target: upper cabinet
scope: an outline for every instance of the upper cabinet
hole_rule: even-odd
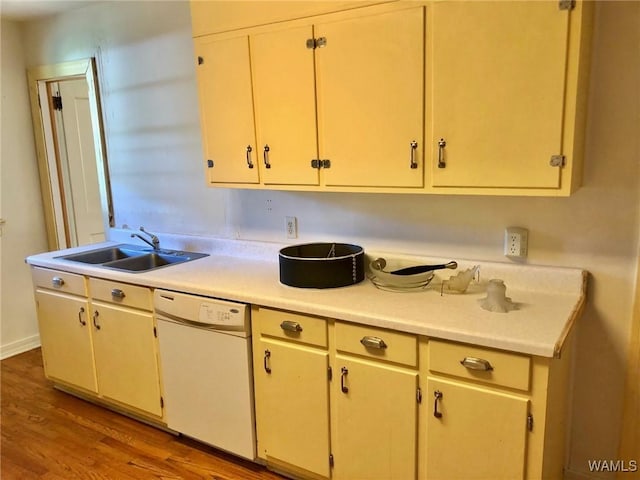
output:
[[[424,7],[416,7],[383,13],[337,21],[319,22],[316,27],[316,51],[319,151],[321,159],[330,161],[322,171],[326,186],[395,187],[423,187],[422,141],[423,137],[424,85]]]
[[[430,143],[432,184],[439,191],[446,187],[473,189],[545,189],[550,192],[569,193],[572,175],[578,167],[574,142],[578,133],[573,125],[577,113],[574,104],[577,93],[575,56],[580,50],[578,21],[584,13],[579,2],[573,10],[564,8],[557,2],[436,2],[430,9],[429,51],[427,57],[431,106],[428,125]]]
[[[581,178],[592,5],[578,1],[543,2],[399,1],[373,5],[321,2],[294,2],[288,16],[278,2],[266,2],[243,18],[241,13],[249,8],[247,2],[192,2],[205,164],[209,185],[298,190],[464,194],[568,196],[580,186]],[[208,27],[205,12],[212,18]]]
[[[195,40],[195,51],[198,63],[197,76],[199,91],[202,138],[209,182],[222,184],[233,183],[259,183],[259,172],[255,165],[256,146],[254,129],[253,108],[248,36],[244,35],[227,38],[218,38],[208,37]]]

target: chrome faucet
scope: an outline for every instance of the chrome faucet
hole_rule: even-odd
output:
[[[160,250],[160,241],[157,236],[146,231],[142,225],[139,230],[149,236],[152,240],[149,240],[138,233],[132,233],[131,236],[132,238],[136,237],[140,239],[154,248],[154,250]]]

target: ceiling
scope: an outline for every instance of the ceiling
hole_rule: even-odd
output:
[[[0,0],[0,17],[16,21],[24,21],[33,20],[57,14],[85,6],[92,3],[96,3],[97,0]]]

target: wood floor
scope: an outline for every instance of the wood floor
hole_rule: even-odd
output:
[[[241,460],[189,439],[178,437],[84,401],[54,389],[44,377],[40,349],[36,349],[1,361],[1,412],[0,479],[5,480],[26,480],[31,479],[64,480],[79,479],[83,480],[178,479],[241,480],[279,480],[283,478],[253,463]]]

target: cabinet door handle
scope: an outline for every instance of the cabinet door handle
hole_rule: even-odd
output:
[[[418,165],[415,159],[415,153],[418,146],[418,144],[414,139],[410,144],[411,149],[410,150],[410,167],[411,169],[415,169],[419,166]]]
[[[341,370],[341,389],[342,393],[347,393],[349,392],[349,388],[345,385],[345,380],[348,374],[348,370],[346,367],[342,367]]]
[[[439,400],[441,400],[443,396],[442,392],[438,390],[437,390],[435,391],[434,392],[434,398],[435,396],[434,403],[434,411],[433,413],[434,417],[438,418],[442,418],[443,414],[439,411],[438,410],[438,404]]]
[[[78,313],[79,324],[80,322],[81,326],[85,326],[86,325],[86,321],[82,318],[85,311],[84,307],[81,307]]]
[[[53,277],[52,280],[52,285],[57,288],[59,288],[63,286],[64,284],[65,283],[63,278],[59,277]]]
[[[378,337],[372,336],[365,336],[359,341],[362,345],[368,348],[381,349],[386,349],[387,345],[384,340]]]
[[[288,321],[283,321],[280,325],[280,327],[285,331],[298,333],[304,330],[298,322],[290,321],[286,320]]]
[[[270,364],[269,360],[271,355],[271,352],[268,350],[265,350],[263,362],[264,362],[264,369],[269,375],[271,372]]]
[[[246,159],[248,168],[252,169],[254,166],[253,162],[251,158],[251,153],[253,149],[252,149],[251,145],[248,145],[246,148]]]
[[[484,359],[473,357],[466,357],[459,363],[468,369],[480,371],[492,371],[493,367],[490,362]]]
[[[263,158],[264,164],[267,169],[271,169],[271,165],[269,159],[269,154],[270,148],[267,144],[266,146],[265,144],[263,154]]]
[[[122,299],[124,299],[126,295],[125,294],[123,290],[114,288],[113,290],[112,288],[111,294],[113,298]]]
[[[97,321],[99,314],[100,313],[96,310],[94,313],[92,318],[93,324],[96,329],[96,330],[100,330],[101,328]]]
[[[438,143],[438,168],[445,168],[446,166],[445,153],[446,141],[442,138],[441,138]]]

